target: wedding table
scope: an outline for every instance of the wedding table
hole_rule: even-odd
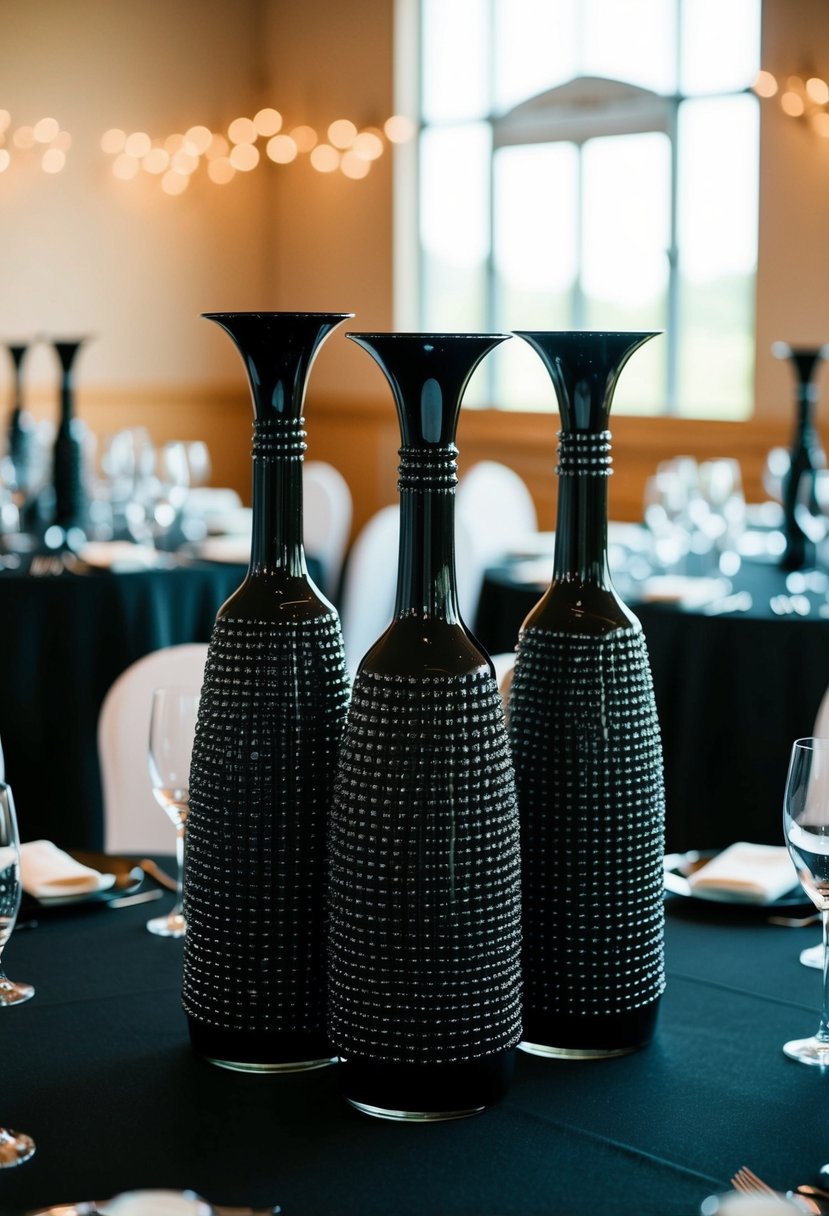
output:
[[[39,1207],[155,1187],[191,1188],[217,1204],[262,1206],[279,1202],[285,1216],[576,1216],[603,1210],[618,1216],[696,1216],[704,1196],[726,1189],[732,1173],[745,1163],[778,1188],[812,1180],[829,1154],[825,1076],[782,1055],[782,1042],[817,1028],[821,975],[798,964],[799,949],[814,942],[818,930],[771,927],[760,913],[705,906],[673,896],[668,906],[666,949],[668,982],[655,1041],[645,1050],[623,1057],[591,1062],[547,1061],[518,1053],[513,1087],[499,1106],[466,1120],[415,1126],[371,1119],[352,1109],[338,1096],[336,1069],[281,1076],[242,1075],[209,1066],[191,1052],[179,999],[182,943],[148,934],[143,925],[171,896],[161,901],[114,911],[103,905],[39,916],[38,928],[14,933],[4,955],[10,976],[35,983],[36,997],[23,1006],[0,1010],[3,1075],[0,1122],[33,1135],[38,1151],[26,1165],[0,1172],[0,1213],[11,1216]]]
[[[746,592],[752,597],[749,610],[708,616],[703,605],[693,608],[673,603],[642,602],[626,589],[623,597],[641,621],[650,657],[665,758],[667,846],[670,851],[718,848],[740,839],[777,844],[781,839],[782,798],[792,741],[812,732],[818,706],[829,685],[829,619],[819,613],[825,597],[807,592],[810,615],[775,614],[770,601],[788,595],[785,574],[774,565],[745,561],[732,580],[732,594]],[[518,563],[507,563],[486,572],[475,631],[492,654],[514,649],[521,624],[545,588],[522,580]]]

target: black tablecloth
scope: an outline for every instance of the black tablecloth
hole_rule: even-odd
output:
[[[116,677],[132,662],[155,649],[179,643],[208,640],[218,608],[244,578],[243,566],[205,564],[170,569],[118,574],[104,572],[39,578],[7,571],[0,574],[0,737],[5,755],[7,779],[14,791],[22,839],[49,838],[63,847],[101,848],[103,843],[102,798],[96,736],[98,715],[103,698]]]
[[[769,598],[786,592],[784,573],[772,566],[746,562],[732,581],[734,590],[750,590],[753,605],[749,612],[710,617],[667,604],[641,603],[626,597],[643,625],[650,656],[665,756],[667,841],[668,850],[721,847],[739,838],[776,844],[781,841],[782,798],[792,741],[812,733],[817,709],[829,683],[829,621],[817,615],[818,596],[810,595],[814,611],[809,617],[773,615]],[[513,650],[522,621],[541,596],[541,589],[517,582],[508,565],[487,572],[475,629],[482,643],[493,653]]]
[[[829,1152],[826,1117],[827,1077],[782,1055],[782,1042],[817,1030],[820,974],[798,965],[798,952],[817,937],[817,930],[782,929],[727,908],[699,915],[698,906],[677,898],[669,907],[666,947],[668,982],[656,1038],[649,1048],[629,1056],[593,1062],[552,1062],[518,1053],[514,1085],[501,1105],[473,1119],[429,1125],[404,1125],[370,1119],[349,1108],[338,1096],[336,1070],[272,1077],[235,1074],[206,1065],[190,1051],[179,998],[182,943],[147,934],[143,923],[172,897],[117,912],[104,907],[41,917],[37,930],[14,933],[4,958],[11,976],[35,983],[38,993],[28,1004],[0,1011],[0,1122],[34,1135],[38,1152],[25,1166],[0,1172],[0,1212],[12,1216],[31,1208],[149,1187],[190,1187],[217,1203],[263,1205],[280,1201],[286,1216],[582,1216],[596,1210],[623,1216],[696,1216],[703,1197],[726,1187],[733,1170],[746,1163],[778,1187],[811,1180]]]

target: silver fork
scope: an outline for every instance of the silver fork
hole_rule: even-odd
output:
[[[827,1210],[815,1199],[796,1191],[779,1192],[775,1190],[759,1177],[748,1167],[741,1166],[730,1180],[731,1185],[735,1191],[745,1194],[763,1195],[788,1199],[802,1211],[820,1216]]]

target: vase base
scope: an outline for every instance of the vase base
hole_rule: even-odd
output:
[[[518,1045],[518,1049],[528,1054],[549,1058],[581,1060],[607,1058],[629,1054],[637,1050],[637,1046],[630,1046],[615,1048],[585,1048],[559,1047],[522,1041]]]
[[[628,1012],[600,1015],[555,1014],[526,1010],[524,1017],[524,1037],[519,1044],[519,1051],[545,1058],[580,1060],[611,1058],[628,1054],[646,1047],[654,1036],[660,1003],[658,999]]]
[[[215,1066],[238,1072],[260,1074],[282,1074],[308,1071],[334,1065],[338,1062],[335,1056],[317,1059],[300,1061],[292,1061],[281,1063],[263,1063],[228,1060],[205,1056],[206,1061]]]
[[[411,1111],[390,1109],[371,1105],[347,1098],[350,1105],[363,1113],[373,1117],[402,1122],[433,1122],[462,1119],[481,1113],[486,1109],[483,1105],[466,1109],[448,1111]]]

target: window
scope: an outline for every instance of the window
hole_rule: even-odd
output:
[[[423,328],[453,330],[589,328],[665,330],[664,336],[643,348],[620,381],[616,409],[627,412],[735,419],[748,417],[753,401],[754,301],[757,242],[759,116],[751,86],[760,64],[760,0],[467,0],[421,0],[421,53],[419,175],[419,323]],[[472,403],[523,409],[550,408],[550,387],[540,363],[525,344],[514,340],[495,351],[477,372],[466,398]]]

